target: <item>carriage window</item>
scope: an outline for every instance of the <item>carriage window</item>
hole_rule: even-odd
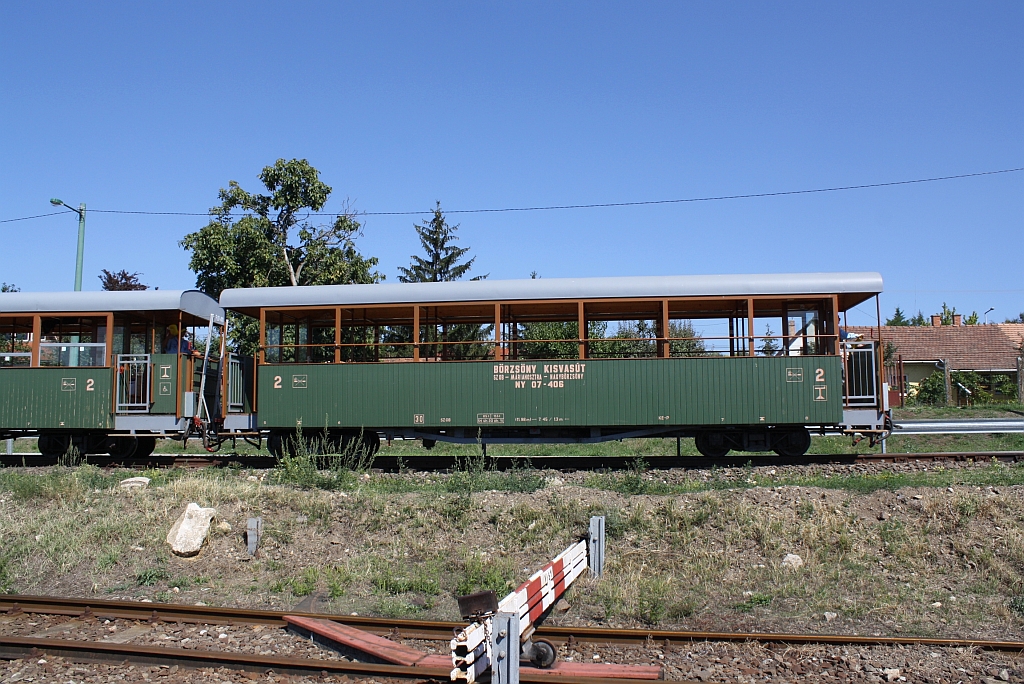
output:
[[[41,322],[41,336],[39,348],[40,366],[53,367],[105,367],[106,347],[106,318],[50,317],[42,317]]]
[[[6,368],[27,367],[31,366],[32,319],[28,317],[6,317],[0,319],[0,368]]]
[[[329,363],[335,361],[335,310],[323,311],[268,311],[266,321],[265,359],[267,363]]]

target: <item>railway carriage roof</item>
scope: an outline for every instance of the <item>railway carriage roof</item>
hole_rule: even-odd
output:
[[[208,321],[211,314],[224,318],[224,309],[217,304],[216,300],[201,292],[193,290],[143,290],[139,291],[86,291],[64,292],[28,292],[0,293],[0,313],[79,313],[180,311]]]
[[[775,296],[818,295],[840,295],[840,305],[844,310],[882,292],[882,276],[874,272],[655,276],[462,281],[434,283],[394,283],[226,289],[221,293],[220,304],[227,309],[256,315],[260,308],[334,306],[365,306],[377,304],[411,304],[495,301],[659,298]]]

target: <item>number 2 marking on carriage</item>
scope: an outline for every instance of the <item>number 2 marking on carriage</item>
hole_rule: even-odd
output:
[[[825,373],[823,368],[817,368],[815,376],[815,382],[825,382]]]
[[[94,391],[94,379],[90,378],[91,379],[87,379],[86,390],[88,392],[90,392]]]
[[[276,389],[281,389],[282,387],[282,377],[280,376],[276,376],[274,377],[274,381],[273,388]]]

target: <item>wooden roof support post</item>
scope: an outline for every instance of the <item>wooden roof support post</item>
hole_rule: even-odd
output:
[[[495,361],[500,361],[503,357],[502,350],[501,327],[501,303],[495,303],[494,340],[494,357]]]
[[[755,340],[754,317],[754,298],[748,298],[747,301],[748,328],[749,352],[749,356],[755,356]]]
[[[114,332],[113,328],[114,322],[114,317],[113,313],[106,313],[106,323],[107,327],[105,344],[106,358],[107,362],[112,366],[114,365],[113,354],[113,342]],[[130,338],[130,328],[128,331],[129,336]]]
[[[833,353],[837,355],[841,355],[841,349],[839,333],[840,324],[838,298],[838,295],[832,295],[832,319],[831,323],[832,329],[828,332],[833,336],[831,341],[833,341],[835,346]]]
[[[335,307],[335,323],[334,346],[334,363],[337,364],[341,362],[341,335],[342,311],[341,307]]]
[[[413,353],[413,358],[416,362],[420,360],[419,340],[420,334],[420,305],[413,305],[413,329],[412,333]]]
[[[259,365],[265,365],[266,329],[266,309],[261,308],[260,311],[258,348],[259,352]]]
[[[31,352],[32,356],[30,362],[30,366],[35,367],[41,366],[40,350],[41,328],[41,315],[34,315],[32,318],[33,331],[32,335]]]
[[[669,303],[667,299],[661,301],[661,316],[659,322],[659,337],[661,338],[659,346],[659,356],[663,358],[668,358],[671,356],[670,347],[670,343],[668,339],[670,336],[669,311]]]
[[[579,359],[587,359],[587,341],[588,331],[583,300],[578,303],[578,327],[579,349]]]

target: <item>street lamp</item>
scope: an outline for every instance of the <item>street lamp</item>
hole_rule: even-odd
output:
[[[990,312],[994,310],[994,307],[991,307],[987,310],[986,310],[984,314],[985,318],[985,323],[987,326],[988,322],[987,317]]]
[[[78,209],[68,206],[61,199],[54,198],[49,201],[54,206],[63,206],[78,214],[79,220],[78,240],[76,266],[75,284],[74,291],[81,291],[82,287],[83,256],[84,252],[86,204],[81,203]]]

